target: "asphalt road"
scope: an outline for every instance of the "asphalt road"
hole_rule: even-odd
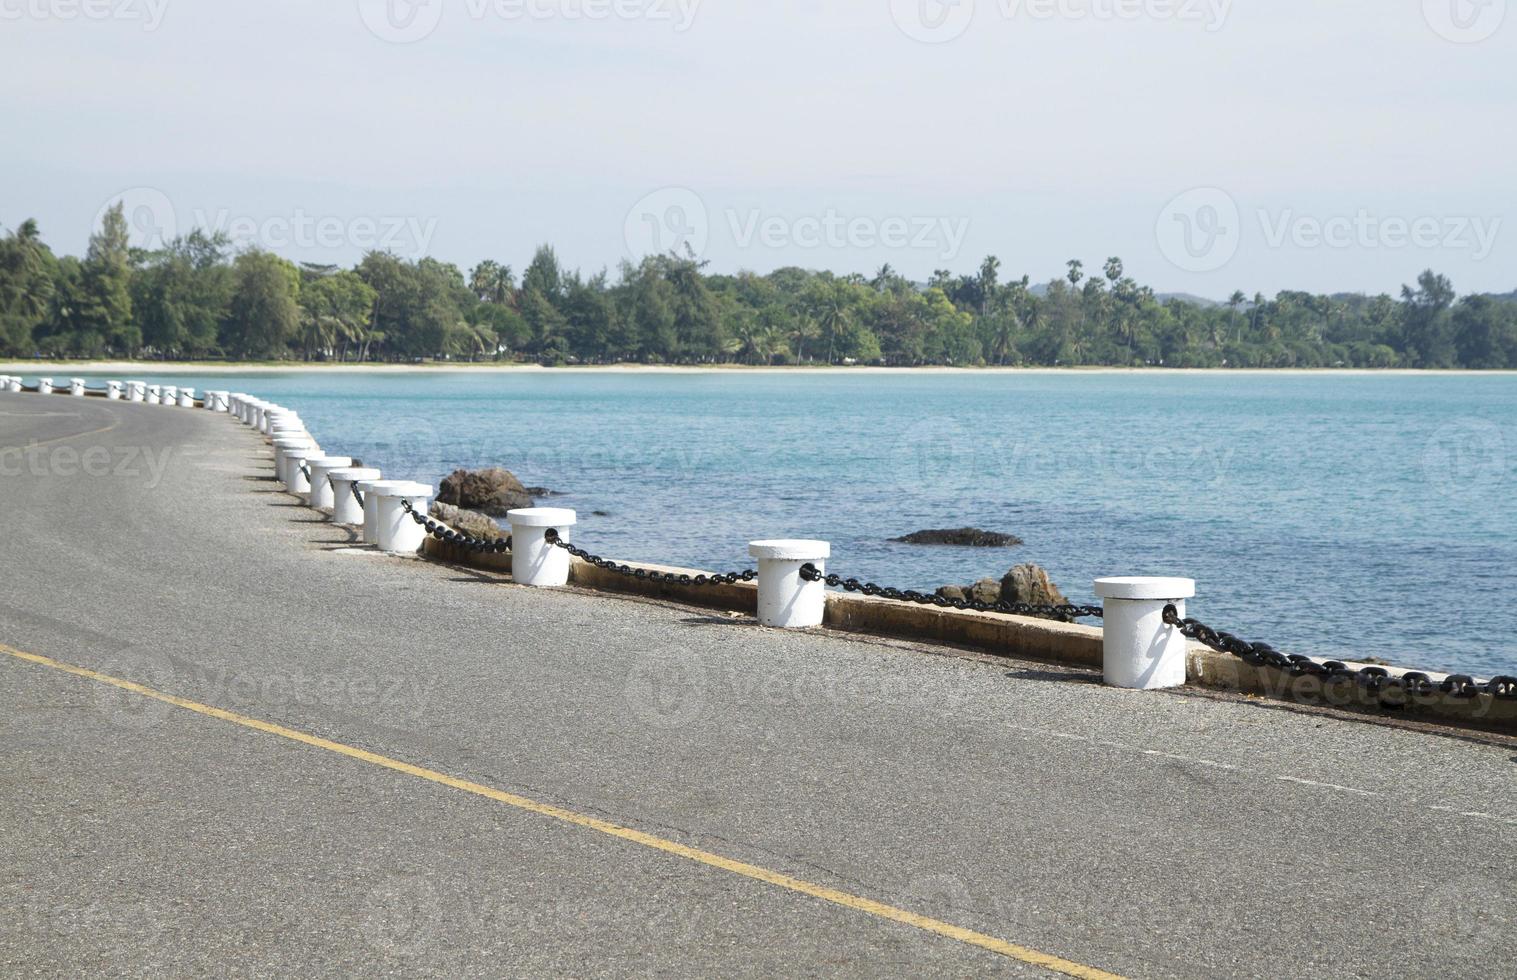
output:
[[[1138,693],[1101,688],[1086,674],[853,635],[767,631],[744,619],[634,598],[526,590],[479,573],[367,552],[276,488],[263,440],[227,418],[199,411],[6,393],[0,412],[0,800],[0,975],[403,975],[1048,976],[1035,954],[1140,977],[1513,975],[1517,887],[1517,748],[1186,692]],[[997,952],[931,922],[1016,944],[1023,956]],[[186,700],[182,706],[112,685],[112,677]],[[438,781],[462,778],[502,798]]]

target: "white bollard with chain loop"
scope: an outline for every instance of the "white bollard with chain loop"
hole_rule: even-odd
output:
[[[195,393],[193,388],[180,388],[178,406],[182,408],[193,408],[195,401]]]
[[[85,380],[80,378],[72,378],[70,381],[70,394],[75,397],[85,397]]]
[[[286,450],[285,455],[285,486],[290,493],[306,497],[310,494],[311,488],[305,467],[312,461],[326,457],[325,453],[318,448],[309,447]]]
[[[112,380],[107,382],[106,398],[109,400],[121,400],[123,392],[123,383],[118,380]]]
[[[560,540],[566,543],[571,542],[572,528],[577,522],[576,511],[565,508],[527,508],[508,511],[506,516],[511,528],[512,578],[518,584],[535,587],[561,587],[567,584],[572,563],[570,554],[566,550],[548,542],[546,536],[547,529],[556,529]]]
[[[424,526],[416,521],[404,508],[408,502],[415,513],[426,517],[434,491],[430,485],[419,483],[403,483],[378,490],[376,542],[380,551],[395,554],[414,554],[419,551],[426,537]]]
[[[43,394],[51,394],[53,389],[52,378],[47,377],[39,379],[38,389],[38,393]]]
[[[324,456],[307,460],[309,487],[307,495],[307,502],[310,507],[320,510],[333,507],[333,489],[328,479],[328,474],[334,470],[353,467],[353,458],[345,456]]]
[[[173,406],[177,404],[178,396],[178,390],[177,386],[163,386],[160,390],[160,404],[169,406]]]
[[[410,486],[410,481],[375,479],[355,481],[354,488],[363,498],[363,513],[362,542],[377,545],[379,540],[379,505],[382,492]]]
[[[1186,679],[1186,640],[1178,628],[1164,624],[1163,611],[1168,604],[1175,604],[1182,619],[1185,614],[1185,600],[1195,595],[1195,581],[1185,578],[1149,577],[1115,577],[1095,580],[1094,593],[1103,600],[1103,666],[1105,683],[1112,686],[1146,690],[1184,686]]]
[[[821,625],[825,614],[826,588],[822,581],[808,581],[801,577],[801,568],[809,563],[824,575],[826,561],[830,556],[830,544],[824,541],[804,540],[765,540],[750,542],[749,555],[758,560],[758,618],[761,625],[780,628],[809,628]]]
[[[290,452],[294,450],[315,449],[315,441],[307,436],[289,436],[275,439],[273,446],[275,461],[275,474],[277,479],[288,486],[290,482]]]
[[[129,380],[126,383],[127,401],[139,403],[145,402],[146,396],[146,382],[134,380]]]
[[[331,518],[333,523],[348,525],[358,525],[364,522],[364,506],[354,491],[354,484],[361,480],[379,480],[382,474],[379,469],[364,467],[354,467],[329,471],[328,478],[333,488],[334,503]]]
[[[150,384],[146,386],[146,394],[144,399],[144,403],[156,405],[160,403],[161,385]]]

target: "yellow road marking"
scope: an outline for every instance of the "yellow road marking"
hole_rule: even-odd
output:
[[[1119,975],[1005,941],[995,937],[857,895],[824,886],[596,818],[278,725],[148,688],[137,683],[0,645],[0,651],[14,658],[85,678],[210,717],[442,785],[712,867],[973,946],[1028,964],[1084,980],[1123,980]]]

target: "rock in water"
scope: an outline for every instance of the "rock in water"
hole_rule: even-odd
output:
[[[1014,535],[991,532],[976,528],[924,530],[890,540],[894,542],[922,545],[947,545],[965,547],[1008,547],[1023,544],[1022,540]]]
[[[479,512],[459,508],[446,503],[434,502],[430,510],[431,516],[458,531],[486,541],[491,541],[504,536],[506,532],[491,518]]]
[[[1002,601],[1013,603],[1025,603],[1039,605],[1064,605],[1068,601],[1052,582],[1044,569],[1037,565],[1028,563],[1015,566],[1000,581],[1000,597]]]
[[[437,498],[439,502],[495,516],[503,516],[510,510],[534,506],[534,501],[520,481],[510,472],[499,466],[480,470],[456,470],[442,481]]]
[[[991,577],[977,581],[969,590],[968,597],[974,601],[992,605],[1000,600],[1002,589],[1000,583]]]

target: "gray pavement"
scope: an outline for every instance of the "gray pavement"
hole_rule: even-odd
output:
[[[1115,973],[1145,977],[1510,975],[1517,966],[1509,941],[1517,908],[1517,747],[1502,741],[1447,737],[1193,692],[1149,694],[1104,689],[1087,674],[870,637],[770,632],[745,619],[637,598],[524,590],[487,574],[370,553],[276,488],[263,441],[227,418],[187,410],[9,393],[0,397],[0,643],[594,817]],[[121,975],[1049,975],[1037,967],[922,930],[0,654],[0,975]]]

